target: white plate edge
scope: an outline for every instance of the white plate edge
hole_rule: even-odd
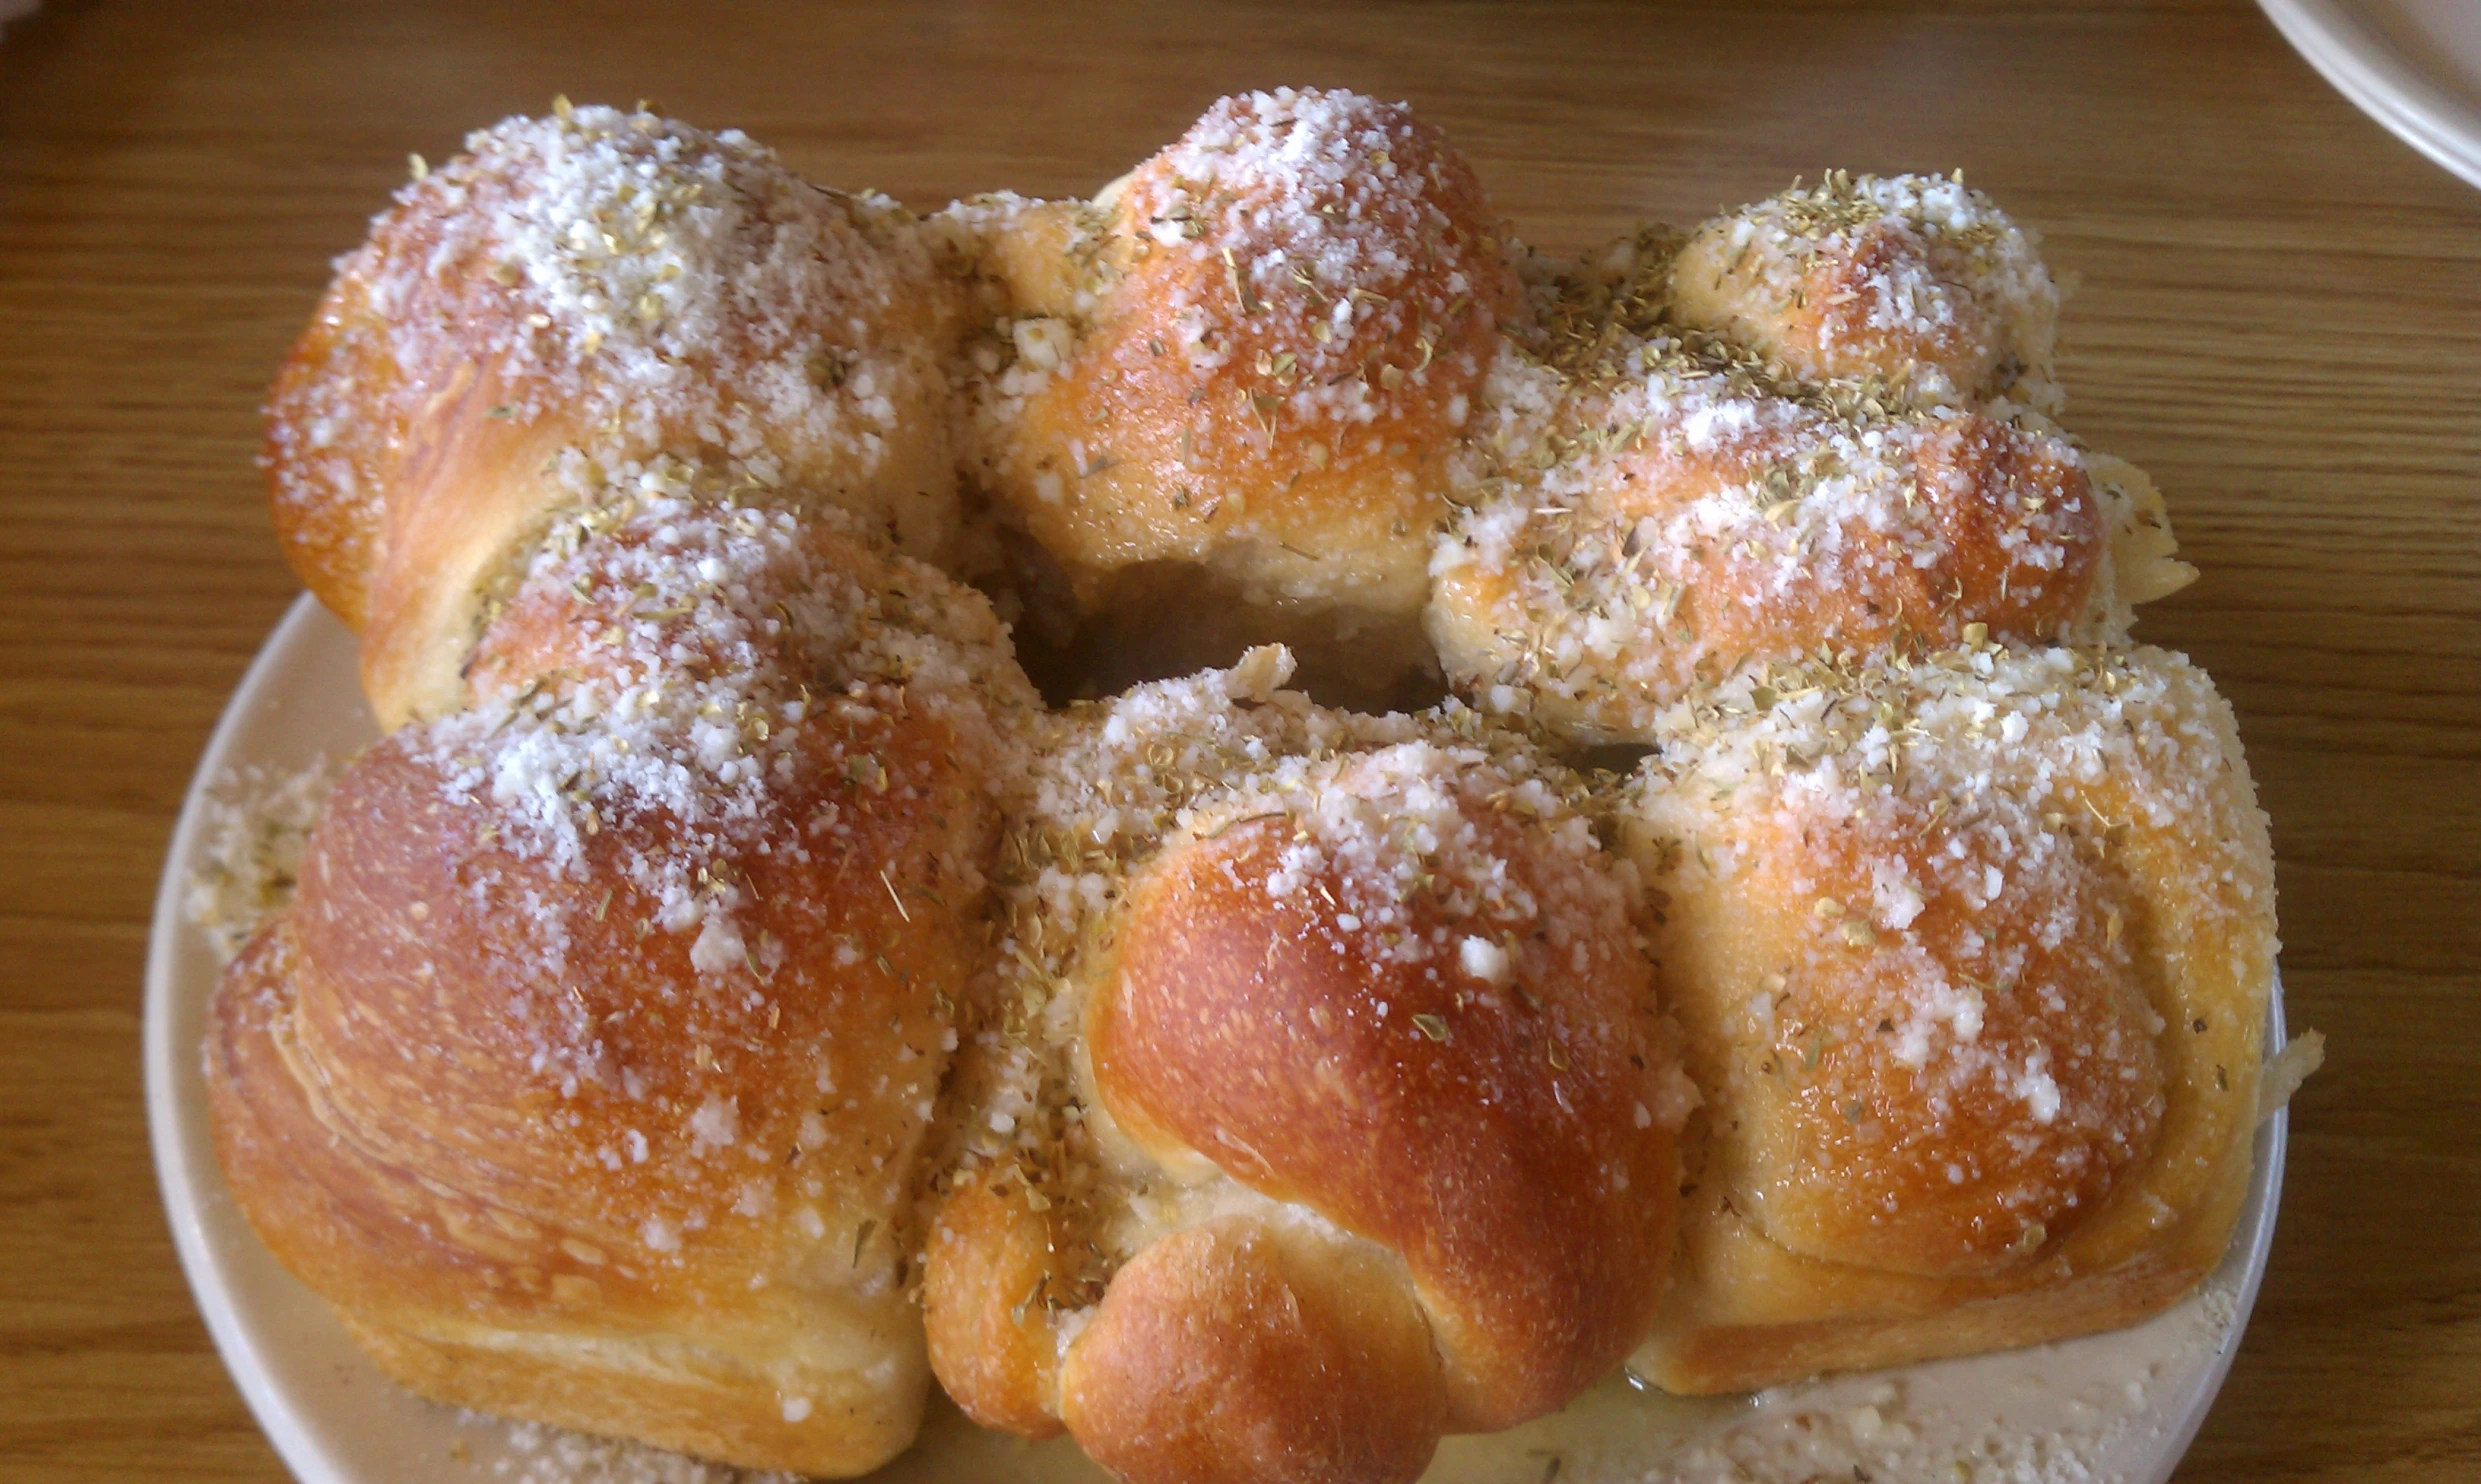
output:
[[[257,1422],[297,1480],[347,1478],[343,1465],[324,1440],[316,1436],[268,1370],[257,1341],[232,1299],[236,1286],[209,1242],[200,1217],[202,1190],[177,1118],[177,1059],[202,1055],[200,1048],[174,1045],[174,947],[178,934],[190,926],[185,908],[189,868],[204,824],[209,787],[227,768],[229,754],[261,705],[262,695],[321,610],[315,595],[300,593],[264,642],[228,701],[193,774],[167,853],[152,914],[143,1003],[142,1052],[148,1127],[164,1209],[185,1277],[217,1350]]]
[[[2216,1355],[2192,1387],[2183,1415],[2145,1484],[2168,1484],[2185,1458],[2234,1365],[2266,1275],[2278,1219],[2287,1155],[2289,1106],[2277,1110],[2261,1126],[2252,1162],[2251,1187],[2240,1218],[2250,1229],[2233,1234],[2247,1242],[2232,1319]],[[2287,1041],[2287,1024],[2279,961],[2270,983],[2265,1044],[2268,1053],[2279,1050]],[[2235,1255],[2226,1251],[2226,1263]]]
[[[2469,184],[2481,188],[2481,112],[2443,92],[2406,59],[2394,45],[2362,22],[2340,0],[2257,0],[2261,10],[2302,57],[2353,104],[2427,158]]]

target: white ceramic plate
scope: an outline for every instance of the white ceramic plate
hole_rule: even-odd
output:
[[[2481,4],[2473,0],[2258,0],[2289,42],[2340,92],[2414,148],[2471,184],[2481,187]]]
[[[200,1049],[205,1006],[220,967],[207,935],[184,916],[188,881],[207,853],[212,791],[245,766],[285,774],[349,756],[378,734],[359,693],[352,637],[305,595],[276,630],[236,692],[202,759],[168,857],[154,917],[146,996],[145,1059],[150,1125],[167,1212],[190,1283],[226,1364],[278,1451],[304,1484],[446,1484],[483,1480],[714,1479],[721,1474],[633,1457],[430,1405],[394,1387],[364,1360],[320,1301],[287,1275],[258,1243],[227,1192],[210,1147]],[[2259,1131],[2250,1200],[2222,1269],[2188,1302],[2141,1327],[2056,1345],[1779,1389],[1756,1397],[1694,1402],[1634,1393],[1615,1379],[1557,1416],[1490,1438],[1450,1439],[1431,1479],[1526,1484],[1556,1475],[1563,1480],[1847,1477],[1855,1465],[1877,1478],[1953,1477],[1950,1461],[2017,1478],[2160,1484],[2173,1471],[2226,1373],[2266,1262],[2281,1179],[2286,1121],[2279,1115]],[[941,1405],[917,1447],[886,1472],[902,1480],[1097,1479],[1067,1444],[1032,1445],[976,1431]],[[2269,1045],[2283,1042],[2278,984]]]

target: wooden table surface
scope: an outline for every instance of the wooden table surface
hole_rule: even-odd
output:
[[[2234,700],[2278,846],[2290,1014],[2329,1035],[2330,1064],[2295,1103],[2290,1174],[2269,1278],[2229,1383],[2180,1477],[2191,1481],[2481,1479],[2481,383],[2481,199],[2352,111],[2245,4],[1749,8],[1452,5],[839,7],[799,4],[54,0],[0,40],[0,1029],[0,1478],[274,1480],[283,1474],[215,1357],[175,1262],[148,1158],[139,1075],[141,965],[159,861],[197,754],[242,668],[296,590],[271,541],[254,455],[261,390],[328,273],[417,151],[441,160],[466,130],[550,99],[655,100],[694,122],[745,127],[823,183],[879,186],[919,206],[990,188],[1084,193],[1171,138],[1218,92],[1282,82],[1341,84],[1411,101],[1450,130],[1528,239],[1572,249],[1653,216],[1688,221],[1825,169],[1961,168],[2046,238],[2053,265],[2080,277],[2062,357],[2077,431],[2156,474],[2203,582],[2147,613],[2142,635],[2197,656]]]

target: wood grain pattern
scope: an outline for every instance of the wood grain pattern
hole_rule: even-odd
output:
[[[219,706],[294,589],[269,537],[253,460],[262,387],[340,253],[416,151],[441,159],[465,130],[549,98],[656,99],[694,121],[745,126],[820,181],[883,187],[919,205],[978,189],[1089,190],[1168,138],[1218,92],[1281,81],[1339,83],[1412,100],[1471,152],[1499,206],[1529,239],[1578,247],[1650,214],[1688,220],[1825,168],[1957,167],[2046,234],[2053,263],[2082,275],[2063,364],[2079,432],[2156,473],[2205,581],[2150,613],[2144,634],[2198,656],[2234,698],[2277,836],[2292,1015],[2329,1033],[2331,1063],[2297,1103],[2290,1188],[2259,1315],[2183,1480],[2430,1480],[2481,1474],[2481,615],[2481,201],[2333,96],[2246,4],[1644,6],[972,4],[933,9],[649,0],[571,5],[53,0],[0,44],[0,1213],[0,1478],[274,1480],[282,1474],[215,1359],[173,1261],[145,1149],[136,1042],[145,917],[173,814]]]

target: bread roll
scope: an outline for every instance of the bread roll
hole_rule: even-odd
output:
[[[2034,407],[2006,399],[2047,376],[2052,305],[2048,276],[2012,224],[1946,181],[1836,179],[1831,196],[1793,193],[1677,240],[1652,229],[1569,270],[1535,271],[1540,332],[1510,343],[1491,372],[1466,445],[1450,466],[1461,513],[1436,550],[1427,627],[1451,680],[1495,710],[1522,711],[1585,742],[1652,742],[1653,717],[1696,684],[1720,681],[1745,664],[1817,657],[1864,665],[1953,647],[1975,636],[2057,643],[2126,643],[2133,604],[2175,591],[2195,574],[2177,560],[2159,495],[2134,466],[2078,450]],[[1816,235],[1883,197],[1917,216],[1937,204],[1955,239],[1929,256],[1965,278],[1950,294],[1914,258],[1853,247],[1853,229]],[[1728,262],[1833,275],[1839,289],[1760,275],[1743,284],[1732,315],[1714,306],[1706,257],[1729,248]],[[1814,292],[1843,296],[1802,339],[1756,310]],[[1866,304],[1895,328],[1873,339],[1835,328]],[[1900,213],[1881,223],[1886,242],[1920,243]],[[1991,383],[1997,366],[2021,366],[2027,382]],[[1968,360],[1976,368],[1960,389],[1947,375]],[[1793,341],[1834,350],[1806,356],[1782,348]]]
[[[1169,1234],[1141,1250],[1114,1278],[1105,1300],[1077,1339],[1061,1394],[1060,1411],[1089,1455],[1121,1479],[1216,1484],[1282,1480],[1344,1484],[1414,1478],[1424,1470],[1446,1422],[1438,1359],[1429,1325],[1386,1255],[1364,1244],[1239,1216],[1223,1216]]]
[[[218,1150],[244,1212],[392,1375],[436,1399],[773,1469],[855,1474],[906,1446],[931,1372],[985,1426],[1074,1440],[1129,1484],[1377,1484],[1419,1476],[1445,1433],[1502,1429],[1556,1410],[1622,1361],[1668,1389],[1705,1393],[2054,1338],[2135,1320],[2185,1293],[2217,1260],[2244,1196],[2274,928],[2270,853],[2226,707],[2184,659],[2130,645],[2133,608],[2191,579],[2145,474],[2067,438],[2051,364],[2058,294],[2028,235],[1958,180],[1830,176],[1678,235],[1651,227],[1567,265],[1507,240],[1464,159],[1401,104],[1290,89],[1231,98],[1092,202],[981,196],[920,223],[886,200],[812,189],[743,137],[600,108],[502,124],[405,189],[340,273],[274,391],[268,456],[287,555],[361,638],[364,685],[390,734],[344,775],[306,853],[298,902],[254,937],[216,995],[207,1060]],[[1443,672],[1459,698],[1387,716],[1313,703],[1281,641],[1324,695],[1389,701]],[[1586,744],[1641,748],[1633,778],[1579,772]],[[1021,642],[1054,695],[1108,698],[1046,713],[1015,660]]]
[[[1858,176],[1834,170],[1815,188],[1798,187],[1707,222],[1688,237],[1671,266],[1667,295],[1675,323],[1710,331],[1809,382],[1864,381],[1891,403],[1924,410],[1986,406],[1996,400],[2055,416],[2061,402],[2052,373],[2060,294],[2037,250],[2038,240],[1957,175]]]
[[[1699,692],[1663,718],[1666,739],[1623,801],[1624,835],[1662,903],[1657,949],[1687,1033],[1691,1068],[1705,1094],[1677,1284],[1634,1368],[1665,1388],[1698,1393],[1752,1389],[1808,1375],[2032,1343],[2132,1323],[2184,1295],[2219,1259],[2246,1193],[2274,940],[2271,855],[2228,710],[2202,675],[2175,654],[1980,647],[1893,672],[1789,668]]]
[[[911,218],[889,200],[817,190],[739,133],[712,134],[648,114],[565,108],[553,119],[514,119],[467,139],[468,153],[408,185],[341,269],[271,394],[268,452],[277,529],[296,572],[361,635],[364,684],[385,727],[463,706],[462,669],[479,634],[555,513],[590,503],[605,480],[665,456],[692,460],[781,502],[814,498],[859,513],[913,555],[936,559],[952,541],[957,520],[942,357],[955,332],[957,289],[935,272]]]
[[[951,1103],[958,1164],[928,1244],[926,1298],[937,1374],[978,1420],[1040,1435],[1064,1421],[1086,1450],[1128,1479],[1411,1479],[1444,1431],[1493,1430],[1558,1408],[1634,1346],[1665,1280],[1677,1181],[1674,1133],[1694,1096],[1677,1068],[1634,916],[1635,886],[1576,810],[1577,780],[1467,713],[1371,719],[1323,711],[1286,692],[1263,654],[1245,671],[1147,687],[1078,720],[1039,760],[1029,828],[1003,849],[1001,958]]]
[[[1258,640],[1354,637],[1360,664],[1413,661],[1430,541],[1443,512],[1444,464],[1495,350],[1498,318],[1522,307],[1519,289],[1472,169],[1438,132],[1405,109],[1348,93],[1286,90],[1228,98],[1092,205],[991,199],[959,210],[977,273],[997,292],[1001,318],[977,350],[983,368],[970,473],[1058,567],[1079,610],[1113,616],[1139,605],[1153,627],[1193,620],[1146,578],[1169,563],[1256,614]],[[1188,659],[1230,663],[1243,645],[1223,649]]]
[[[1028,700],[987,611],[943,579],[787,511],[720,504],[686,488],[626,491],[558,528],[481,642],[475,709],[396,731],[345,771],[309,844],[294,907],[260,931],[217,992],[207,1062],[217,1150],[236,1200],[273,1252],[336,1309],[383,1369],[427,1397],[511,1416],[626,1436],[745,1465],[844,1475],[875,1467],[910,1441],[927,1381],[919,1316],[906,1292],[918,1158],[954,1035],[950,1009],[970,976],[993,812],[987,791],[1007,761],[997,714]]]

